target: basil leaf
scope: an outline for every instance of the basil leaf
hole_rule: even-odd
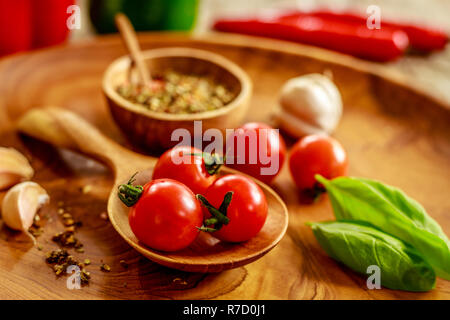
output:
[[[336,178],[330,181],[320,176],[315,177],[326,188],[337,220],[352,220],[365,221],[385,232],[390,234],[414,246],[434,268],[439,276],[450,281],[450,242],[436,221],[431,218],[420,204],[407,196],[400,190],[373,180],[345,177]]]
[[[341,262],[355,271],[367,275],[367,268],[372,265],[377,265],[380,269],[380,279],[383,286],[391,289],[395,289],[411,291],[428,291],[434,288],[436,277],[434,270],[416,249],[408,244],[396,238],[367,225],[363,222],[361,223],[354,221],[330,221],[332,222],[314,223],[310,224],[316,238],[323,249],[334,259]]]

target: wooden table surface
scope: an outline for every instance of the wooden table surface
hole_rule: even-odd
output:
[[[0,226],[0,298],[9,299],[304,299],[450,299],[450,283],[439,278],[435,289],[426,293],[411,293],[386,289],[370,290],[366,288],[366,279],[329,258],[321,249],[305,222],[334,219],[327,196],[313,204],[302,203],[285,166],[272,186],[288,205],[290,222],[287,234],[277,247],[262,258],[246,266],[215,274],[186,273],[162,267],[149,261],[128,246],[107,221],[101,218],[113,180],[109,169],[94,161],[68,151],[58,150],[32,139],[20,136],[14,131],[14,123],[27,109],[44,105],[58,105],[75,111],[112,138],[129,146],[109,116],[101,90],[102,73],[110,62],[125,53],[120,40],[113,36],[65,47],[61,47],[13,57],[0,62],[0,145],[17,147],[30,159],[36,173],[33,179],[47,189],[53,201],[42,210],[44,234],[38,238],[42,251],[33,246],[26,237]],[[247,120],[268,121],[276,103],[278,91],[284,81],[299,74],[331,70],[344,99],[345,111],[335,137],[342,142],[349,154],[351,175],[375,178],[398,187],[422,203],[448,234],[450,230],[449,208],[450,174],[448,167],[450,156],[450,114],[444,101],[427,95],[425,90],[412,86],[411,81],[382,67],[318,49],[275,41],[220,35],[214,35],[194,40],[180,35],[146,34],[139,37],[144,48],[171,46],[189,46],[218,52],[237,63],[247,71],[254,83],[254,94]],[[55,232],[62,230],[62,222],[57,213],[60,200],[65,203],[61,206],[84,224],[76,234],[85,245],[85,254],[73,253],[81,259],[88,258],[93,262],[87,269],[93,274],[91,284],[79,290],[67,290],[65,277],[58,278],[44,261],[46,252],[57,247],[50,239]],[[98,268],[103,262],[112,266],[107,274]],[[88,194],[80,190],[87,185],[94,187]],[[128,269],[119,265],[121,259],[128,261]],[[389,75],[390,81],[382,78]]]

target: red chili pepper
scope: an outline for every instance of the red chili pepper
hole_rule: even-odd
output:
[[[220,20],[215,23],[214,28],[221,31],[241,33],[287,40],[315,45],[367,59],[378,61],[388,61],[393,60],[401,56],[409,44],[408,37],[405,32],[389,27],[371,30],[364,26],[351,23],[311,16],[306,14],[297,13],[288,15],[242,20]]]
[[[31,45],[31,0],[0,0],[0,56],[30,49]]]
[[[388,27],[398,29],[403,31],[408,35],[411,47],[421,51],[425,51],[440,50],[444,48],[448,40],[448,35],[444,32],[440,30],[432,28],[410,24],[395,23],[389,20],[381,19],[381,28]],[[352,22],[357,24],[366,25],[367,17],[349,12],[341,13],[337,13],[329,11],[321,11],[323,10],[307,13],[310,15],[327,19],[332,19],[345,22]],[[303,15],[304,13],[299,12],[297,13]]]

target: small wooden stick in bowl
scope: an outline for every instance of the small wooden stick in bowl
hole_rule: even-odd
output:
[[[120,13],[115,16],[115,22],[118,29],[120,33],[122,39],[125,45],[128,50],[132,60],[137,68],[139,75],[143,85],[149,87],[152,80],[150,72],[143,58],[135,31],[130,21],[125,14]]]

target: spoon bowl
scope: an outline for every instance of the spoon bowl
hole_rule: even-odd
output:
[[[288,214],[286,206],[279,196],[268,186],[261,182],[252,178],[261,188],[265,194],[269,208],[266,222],[261,231],[254,237],[246,242],[238,243],[226,243],[218,240],[206,233],[200,233],[196,241],[186,249],[170,253],[158,251],[150,248],[139,242],[133,233],[128,222],[128,208],[117,198],[117,189],[119,185],[127,182],[131,175],[137,172],[136,183],[143,184],[151,180],[152,172],[158,159],[135,153],[123,147],[106,137],[90,124],[72,112],[57,108],[32,109],[22,117],[18,123],[18,128],[21,132],[59,147],[67,148],[84,153],[102,161],[111,167],[115,175],[115,182],[108,200],[108,216],[113,226],[126,242],[150,260],[162,265],[172,268],[190,272],[218,272],[247,264],[258,259],[275,247],[285,234],[288,224]],[[236,173],[233,169],[222,167],[220,175]]]
[[[209,234],[201,232],[195,241],[186,249],[170,253],[154,250],[140,243],[133,233],[128,222],[128,209],[118,198],[116,192],[111,192],[108,204],[108,211],[111,222],[115,228],[132,247],[151,260],[167,267],[192,272],[218,272],[247,264],[261,257],[276,245],[281,239],[287,227],[287,211],[283,203],[272,189],[255,180],[264,192],[269,205],[269,212],[264,226],[257,236],[245,242],[239,243],[228,243],[218,240]],[[148,169],[140,172],[136,177],[136,184],[144,184],[151,179],[152,169]],[[235,173],[234,169],[222,168],[220,175]],[[120,184],[126,183],[128,179],[124,179]]]

